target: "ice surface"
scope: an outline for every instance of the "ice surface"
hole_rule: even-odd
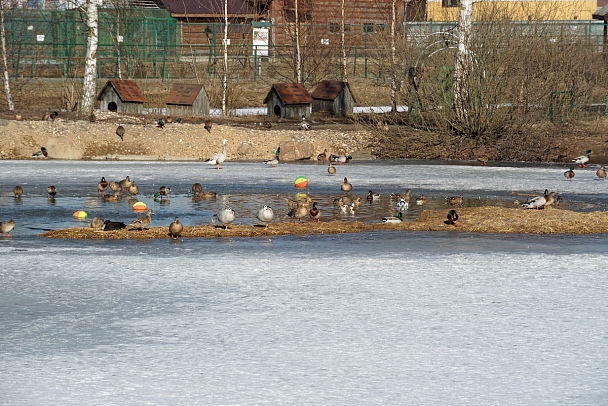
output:
[[[324,166],[283,164],[273,169],[259,163],[227,163],[221,172],[199,163],[57,162],[18,162],[0,161],[0,220],[15,216],[18,225],[11,238],[0,238],[0,404],[13,405],[261,405],[599,405],[608,400],[607,236],[563,236],[483,235],[452,233],[382,232],[327,236],[129,241],[56,241],[37,237],[39,229],[78,225],[70,213],[84,205],[91,214],[124,219],[134,216],[126,204],[101,203],[95,192],[100,176],[116,181],[130,174],[144,192],[141,198],[159,212],[154,221],[162,225],[174,215],[201,222],[211,221],[213,211],[225,203],[237,205],[237,222],[251,222],[258,204],[270,200],[277,206],[296,191],[292,184],[297,175],[308,176],[311,196],[338,195],[344,175],[362,196],[370,189],[386,195],[409,188],[439,201],[448,194],[463,193],[465,198],[513,204],[511,192],[540,193],[546,188],[562,194],[564,203],[581,210],[605,210],[608,184],[594,179],[595,168],[579,171],[573,182],[566,182],[560,165],[488,167],[387,162],[354,163],[338,168],[338,177],[328,177]],[[220,194],[214,202],[193,203],[189,195],[190,184],[197,181]],[[172,187],[172,202],[161,205],[150,197],[163,183]],[[363,213],[369,219],[387,214],[388,206],[368,206]],[[54,205],[46,201],[46,185],[56,184],[60,190]],[[22,202],[15,202],[9,193],[17,183],[26,189]],[[331,213],[330,202],[322,208]]]

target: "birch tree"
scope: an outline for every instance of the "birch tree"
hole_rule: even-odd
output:
[[[396,73],[395,69],[397,65],[396,44],[396,38],[395,40],[396,30],[396,6],[397,0],[391,0],[391,21],[390,36],[391,70],[392,73],[391,76],[390,99],[393,113],[397,111],[396,95],[397,87],[396,77]]]
[[[88,32],[87,49],[85,59],[85,64],[83,85],[82,98],[80,108],[80,115],[85,116],[93,114],[94,104],[97,88],[97,58],[98,36],[98,0],[86,0],[87,7],[86,11]]]
[[[222,91],[222,113],[225,117],[227,114],[227,105],[228,73],[228,0],[224,0],[224,30],[223,53],[223,66],[224,70],[223,74]]]
[[[453,90],[453,106],[456,116],[457,121],[464,123],[467,119],[467,108],[469,101],[469,96],[470,92],[468,78],[471,68],[470,41],[472,28],[473,12],[473,0],[461,0],[459,12],[458,29],[458,44],[455,58]]]
[[[295,15],[294,28],[295,53],[296,65],[295,63],[296,73],[296,79],[297,83],[302,83],[301,53],[300,47],[299,28],[299,17],[298,4],[298,0],[294,0]]]
[[[341,48],[342,56],[341,71],[342,81],[348,82],[347,73],[347,59],[346,55],[345,32],[345,0],[341,0],[341,25],[340,29],[341,33]]]
[[[14,108],[14,104],[10,85],[9,76],[9,71],[7,53],[6,39],[6,35],[4,23],[4,5],[2,0],[0,0],[0,26],[1,48],[3,63],[3,78],[8,108],[8,110],[13,111],[15,107]]]

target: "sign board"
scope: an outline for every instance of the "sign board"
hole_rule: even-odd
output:
[[[253,29],[253,51],[254,55],[261,56],[268,56],[269,34],[269,29],[265,27],[257,27]]]

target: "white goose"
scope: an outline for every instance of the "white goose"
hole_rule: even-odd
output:
[[[227,140],[223,138],[222,145],[222,152],[218,153],[215,154],[206,161],[209,164],[217,165],[216,166],[218,170],[221,169],[221,164],[225,161],[227,156],[226,151],[226,144]]]

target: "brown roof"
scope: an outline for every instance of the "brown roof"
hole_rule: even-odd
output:
[[[120,98],[122,102],[127,102],[144,103],[146,100],[142,92],[137,85],[136,81],[132,80],[120,80],[114,79],[108,81],[101,91],[98,98],[99,99],[104,92],[107,87],[110,86],[113,88]]]
[[[311,96],[313,99],[334,101],[343,90],[347,86],[354,102],[354,97],[350,88],[349,83],[335,80],[322,80],[312,93]]]
[[[192,106],[200,93],[203,89],[203,84],[190,84],[174,83],[171,88],[169,93],[166,98],[165,103],[168,105],[177,105]]]
[[[275,94],[276,93],[286,106],[287,105],[308,104],[312,103],[312,99],[306,88],[302,84],[294,83],[283,83],[279,84],[273,84],[269,92],[263,102],[266,103],[274,90]]]
[[[209,0],[205,1],[195,0],[160,0],[171,14],[185,15],[183,14],[194,15],[199,15],[214,16],[223,15],[224,11],[224,0]],[[228,0],[227,5],[229,15],[254,15],[255,11],[247,0]]]

